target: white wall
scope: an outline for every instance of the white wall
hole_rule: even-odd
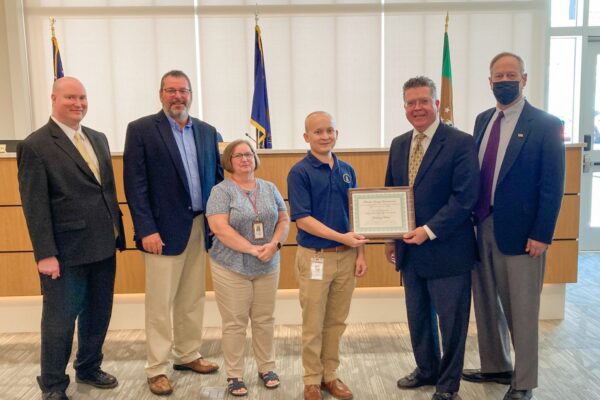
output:
[[[547,40],[546,2],[542,0],[494,2],[485,1],[425,2],[386,1],[384,6],[373,0],[337,2],[327,0],[297,1],[270,0],[261,9],[260,24],[263,34],[274,148],[281,149],[306,148],[302,136],[304,115],[316,109],[324,109],[336,115],[340,134],[339,148],[369,148],[389,145],[392,139],[409,128],[403,113],[401,85],[409,78],[418,74],[428,75],[439,84],[440,77],[445,12],[450,11],[450,41],[454,88],[455,123],[460,128],[470,133],[476,114],[495,103],[487,82],[489,60],[499,51],[513,51],[525,57],[529,74],[526,95],[532,103],[543,107]],[[173,68],[183,69],[191,76],[194,93],[193,114],[216,126],[228,141],[253,132],[249,119],[253,89],[254,31],[254,2],[235,0],[220,2],[201,1],[195,9],[192,0],[162,2],[139,0],[135,3],[143,6],[105,7],[106,1],[25,0],[23,11],[20,0],[4,2],[11,14],[1,18],[8,35],[4,42],[0,32],[0,55],[8,53],[8,64],[0,62],[0,72],[9,68],[9,74],[0,74],[2,82],[0,97],[0,108],[3,124],[13,121],[13,137],[22,138],[46,122],[50,111],[50,90],[52,75],[49,16],[57,17],[56,30],[66,74],[79,77],[87,87],[91,107],[84,123],[106,133],[113,151],[122,151],[126,126],[129,121],[159,110],[158,81],[163,72]]]
[[[6,14],[4,4],[0,8],[0,139],[13,139],[15,133],[13,115],[13,107],[11,99],[11,87],[9,63],[8,50],[8,36],[6,18]]]

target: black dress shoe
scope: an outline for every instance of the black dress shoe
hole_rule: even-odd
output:
[[[456,400],[460,399],[460,398],[457,393],[458,392],[435,392],[432,397],[432,400]]]
[[[86,384],[96,387],[96,388],[107,389],[116,387],[118,384],[116,377],[103,371],[99,369],[89,374],[83,376],[77,375],[75,380],[79,383]]]
[[[408,389],[415,388],[423,386],[431,385],[435,385],[437,381],[435,379],[419,377],[416,369],[413,372],[397,381],[397,386],[402,389]]]
[[[42,393],[42,399],[45,400],[70,400],[64,391],[55,391],[53,392],[46,392]]]
[[[512,377],[512,371],[492,373],[485,373],[478,369],[465,369],[462,374],[462,378],[467,381],[478,383],[493,382],[506,385],[510,385]]]
[[[511,386],[505,395],[503,399],[504,400],[528,400],[532,398],[532,391],[531,389],[527,390],[519,390],[515,389]]]

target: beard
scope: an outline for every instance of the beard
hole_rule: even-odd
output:
[[[179,102],[177,103],[173,103],[169,104],[169,105],[166,111],[167,111],[168,115],[177,120],[181,120],[186,119],[189,117],[189,110],[188,105],[184,103]],[[176,108],[173,106],[178,106],[180,105],[184,107],[182,108]]]

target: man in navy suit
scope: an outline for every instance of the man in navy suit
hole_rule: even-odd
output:
[[[437,386],[432,400],[456,399],[459,388],[468,327],[470,304],[471,272],[475,262],[475,239],[471,219],[471,211],[477,200],[479,176],[475,143],[472,136],[440,123],[438,112],[439,103],[434,82],[425,76],[408,79],[403,88],[406,116],[414,129],[394,139],[391,145],[385,182],[385,186],[413,186],[416,227],[394,243],[385,243],[385,257],[401,271],[405,292],[410,336],[417,367],[414,371],[397,382],[398,388],[407,389],[428,385]],[[443,357],[441,357],[438,333],[438,319],[443,345]]]
[[[202,358],[199,351],[201,342],[205,293],[205,251],[210,247],[211,237],[204,213],[208,197],[213,186],[224,179],[218,148],[221,137],[214,127],[188,115],[192,99],[191,83],[187,75],[174,69],[162,76],[159,93],[163,109],[158,113],[133,121],[128,125],[124,155],[124,186],[134,225],[136,246],[143,251],[146,271],[145,312],[147,363],[146,373],[150,390],[155,394],[166,395],[172,393],[172,385],[166,375],[170,357],[174,360],[173,369],[209,373],[218,370],[218,365]]]
[[[474,135],[478,146],[481,165],[481,185],[479,202],[474,211],[477,227],[477,239],[482,265],[473,272],[473,289],[481,366],[481,370],[465,370],[463,378],[470,381],[511,384],[504,400],[530,399],[537,384],[538,366],[538,320],[545,265],[546,250],[551,243],[563,196],[565,163],[560,119],[530,105],[523,97],[523,89],[527,82],[523,59],[513,53],[500,53],[491,60],[489,82],[497,102],[496,106],[479,114],[475,122]],[[515,363],[513,371],[510,353],[509,331],[515,352]]]

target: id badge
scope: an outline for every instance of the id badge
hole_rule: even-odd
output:
[[[310,279],[313,280],[323,280],[324,259],[320,257],[316,256],[315,256],[311,258],[311,268]]]
[[[264,226],[262,222],[260,221],[256,221],[254,222],[253,223],[253,239],[255,240],[259,240],[264,239]]]

